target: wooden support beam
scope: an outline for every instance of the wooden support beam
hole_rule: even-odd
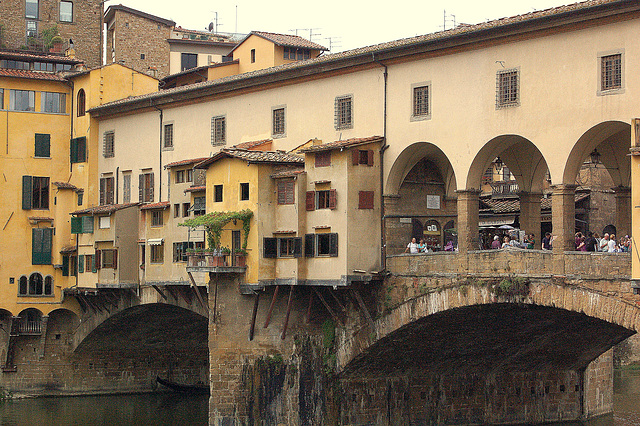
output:
[[[168,300],[168,297],[166,295],[157,285],[153,284],[152,283],[152,287],[159,293],[162,298],[166,301]]]
[[[267,315],[267,317],[265,321],[264,328],[267,328],[270,322],[271,317],[279,290],[279,286],[277,285],[276,284],[275,288]]]
[[[77,294],[76,297],[79,301],[80,300],[88,306],[94,314],[98,312],[97,311],[95,307],[89,301],[86,297],[80,294]]]
[[[258,310],[261,293],[259,292],[258,291],[255,297],[253,310],[252,315],[252,319],[250,327],[249,340],[250,341],[252,341],[254,337],[256,319]]]
[[[192,299],[189,290],[190,292],[190,287],[184,287],[186,288],[180,287],[178,287],[178,293],[189,305],[191,304],[193,299]]]
[[[313,287],[315,293],[321,301],[327,310],[330,314],[336,324],[340,323],[340,322],[337,316],[333,310],[327,302],[321,293],[316,287]]]
[[[191,272],[187,272],[193,289],[197,297],[198,301],[202,308],[206,311],[208,310],[208,305],[204,303],[204,301],[200,293],[197,285],[194,278],[193,277]],[[217,292],[217,285],[216,287],[216,294]],[[215,316],[214,319],[215,321]]]
[[[286,334],[291,310],[292,301],[294,289],[294,285],[290,286],[290,291],[287,306],[287,308],[285,320],[283,326],[283,330],[281,336],[282,341],[286,338]]]
[[[88,312],[87,311],[88,306],[77,294],[73,296],[76,298],[76,299],[83,312],[84,313]]]
[[[305,320],[305,321],[308,325],[311,321],[311,314],[313,298],[313,291],[309,291],[308,304]]]
[[[375,325],[369,311],[366,306],[361,296],[357,290],[355,289],[351,289],[351,291],[353,295],[357,301],[367,320],[372,329],[375,329]]]
[[[175,289],[173,287],[175,286],[166,286],[165,288],[170,294],[173,298],[174,300],[178,301],[178,296],[176,293]]]
[[[209,275],[210,279],[209,284],[209,289],[211,286],[211,282],[215,280],[214,291],[214,300],[213,313],[212,322],[215,324],[217,320],[217,308],[218,286],[218,280],[213,278],[215,278],[215,274],[214,274],[210,272]]]
[[[344,306],[341,302],[337,296],[335,291],[333,289],[329,288],[329,291],[340,308],[341,312],[345,312],[346,310]]]

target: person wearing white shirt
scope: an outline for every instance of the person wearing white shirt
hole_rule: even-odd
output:
[[[411,242],[408,244],[406,250],[405,248],[405,253],[416,254],[418,253],[418,245],[416,242],[416,238],[412,238]]]

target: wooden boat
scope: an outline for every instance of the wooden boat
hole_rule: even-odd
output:
[[[208,385],[204,384],[192,384],[194,385],[176,383],[168,380],[163,379],[158,376],[157,375],[156,379],[158,383],[174,391],[182,393],[193,394],[209,394],[210,390]]]

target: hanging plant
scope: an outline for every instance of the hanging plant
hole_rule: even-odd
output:
[[[245,209],[240,211],[218,212],[214,212],[186,220],[178,226],[187,226],[193,228],[204,227],[207,235],[207,244],[210,249],[219,249],[222,230],[229,222],[238,220],[242,221],[244,234],[242,249],[246,251],[248,241],[248,237],[250,229],[250,220],[254,214],[250,209]]]

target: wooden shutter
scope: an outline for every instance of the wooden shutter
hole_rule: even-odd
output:
[[[22,209],[29,210],[32,208],[33,196],[33,176],[22,176]]]
[[[374,164],[374,151],[372,150],[367,150],[367,165],[369,166],[373,166]]]
[[[84,273],[85,256],[83,255],[79,255],[78,258],[78,273]]]
[[[116,249],[117,250],[112,250],[113,254],[113,269],[117,269],[118,261],[118,250]]]
[[[264,237],[263,244],[263,257],[266,258],[276,258],[277,256],[277,240],[276,238],[268,237]]]
[[[79,234],[83,233],[83,217],[71,217],[71,234]]]
[[[306,209],[307,211],[311,211],[315,210],[315,191],[307,191],[306,194]]]
[[[35,133],[35,157],[50,157],[50,134],[41,134]]]
[[[62,260],[62,276],[69,276],[69,256],[67,255],[63,255]]]
[[[305,257],[314,257],[315,255],[315,234],[305,234]]]
[[[72,138],[70,142],[70,161],[72,164],[78,162],[78,142],[77,138]]]
[[[93,273],[96,273],[98,269],[97,262],[97,251],[92,257],[92,261],[91,270]]]
[[[107,204],[113,204],[114,202],[114,179],[113,177],[109,177],[108,179],[107,177],[107,182],[106,186],[107,186],[106,196],[106,200]]]
[[[53,228],[34,228],[32,231],[32,265],[47,265],[51,264],[51,254],[52,242]]]
[[[151,173],[147,174],[147,182],[148,184],[146,189],[147,191],[147,196],[146,201],[151,202],[153,202],[154,198],[154,173]]]
[[[337,257],[338,255],[338,234],[336,233],[330,233],[329,236],[330,240],[329,241],[329,256],[332,257]]]
[[[337,201],[337,196],[336,191],[335,189],[331,189],[329,195],[329,209],[336,209]]]
[[[96,250],[94,258],[95,260],[95,268],[94,268],[96,271],[100,269],[101,269],[101,252],[100,250]]]
[[[145,176],[144,174],[140,174],[139,177],[139,202],[144,202],[145,184]]]
[[[353,149],[352,152],[352,165],[358,165],[360,160],[360,151],[357,149]]]
[[[100,181],[100,187],[99,204],[102,205],[106,204],[106,178],[101,178]]]
[[[374,207],[374,192],[372,191],[359,191],[359,204],[358,208],[361,209],[373,209]]]
[[[294,257],[296,258],[300,258],[302,255],[302,237],[297,237],[295,238],[294,239]]]
[[[85,216],[83,217],[82,218],[82,233],[93,233],[94,227],[94,217],[92,216]]]

